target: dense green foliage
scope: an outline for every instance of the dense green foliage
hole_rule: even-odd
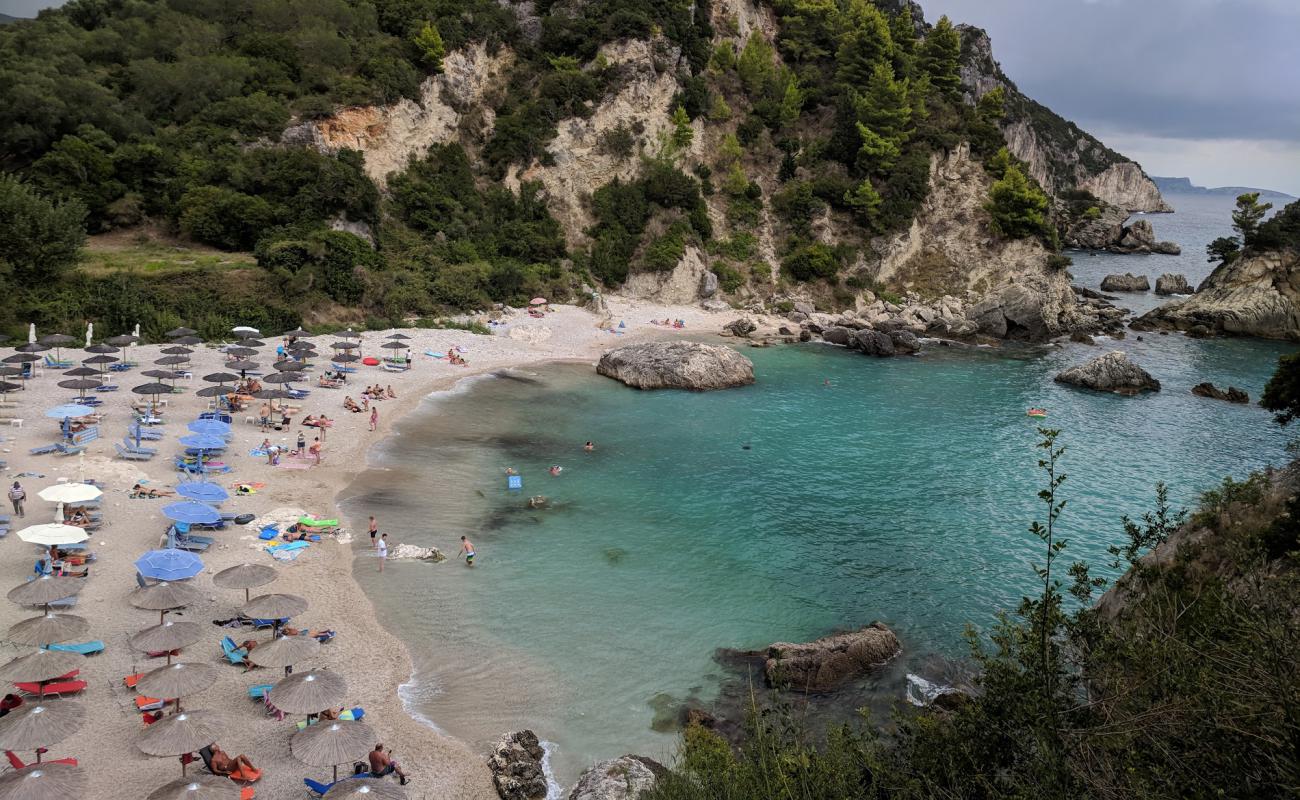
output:
[[[1110,548],[1116,568],[1128,570],[1104,604],[1093,606],[1093,592],[1105,584],[1078,561],[1062,570],[1068,527],[1058,432],[1043,430],[1042,452],[1044,518],[1030,526],[1043,548],[1036,566],[1043,590],[1003,617],[986,637],[969,632],[973,660],[979,671],[974,692],[944,705],[945,710],[897,710],[888,738],[871,725],[836,727],[822,737],[810,734],[796,713],[755,709],[735,750],[711,729],[688,727],[674,770],[646,797],[650,800],[724,800],[759,797],[783,800],[831,800],[1049,798],[1064,800],[1104,798],[1278,798],[1294,796],[1300,783],[1300,625],[1295,614],[1300,562],[1300,505],[1291,486],[1272,487],[1262,474],[1206,492],[1190,525],[1206,529],[1195,544],[1188,540],[1156,562],[1140,556],[1175,537],[1188,516],[1168,508],[1164,486],[1157,486],[1156,509],[1138,521],[1122,519],[1122,537]]]
[[[1259,202],[1259,193],[1248,193],[1238,196],[1232,218],[1235,235],[1217,238],[1206,247],[1210,263],[1230,264],[1244,253],[1274,250],[1288,250],[1300,252],[1300,200],[1290,203],[1270,218],[1265,219],[1273,204]]]
[[[26,184],[12,176],[0,174],[0,292],[7,293],[15,289],[10,285],[52,283],[76,263],[78,252],[85,239],[83,223],[87,211],[77,200],[55,203],[41,196]]]

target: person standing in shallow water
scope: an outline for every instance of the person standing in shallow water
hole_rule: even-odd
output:
[[[377,429],[378,419],[378,407],[372,407],[369,423],[369,430],[373,432]]]
[[[378,529],[376,518],[373,515],[369,517],[369,532],[371,547],[373,550],[377,546],[376,541]]]
[[[377,542],[377,555],[379,563],[379,572],[383,573],[388,551],[387,538],[387,533],[381,535]]]
[[[467,566],[472,567],[476,553],[473,544],[468,540],[466,536],[461,536],[461,549],[458,556],[465,555]]]

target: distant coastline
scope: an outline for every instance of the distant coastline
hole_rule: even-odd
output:
[[[1162,194],[1185,194],[1227,196],[1235,197],[1244,193],[1259,193],[1261,198],[1268,199],[1294,200],[1296,198],[1288,194],[1273,190],[1239,186],[1229,186],[1208,188],[1192,184],[1191,179],[1186,177],[1162,177],[1152,176],[1151,178]]]

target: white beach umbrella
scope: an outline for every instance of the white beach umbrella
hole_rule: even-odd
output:
[[[38,495],[41,499],[59,504],[56,509],[55,523],[63,523],[63,508],[65,504],[83,503],[99,499],[102,495],[102,491],[97,487],[83,483],[66,483],[54,485],[40,491]],[[84,460],[78,466],[84,470]]]
[[[89,348],[92,344],[93,330],[93,322],[88,322],[86,332],[86,342],[85,347]]]
[[[59,523],[46,523],[25,528],[18,532],[18,537],[23,541],[44,546],[54,546],[84,542],[89,538],[88,534],[84,529]]]

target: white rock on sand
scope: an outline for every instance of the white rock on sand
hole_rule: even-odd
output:
[[[181,381],[188,393],[169,397],[159,456],[146,463],[115,460],[113,442],[121,442],[130,421],[131,389],[159,355],[160,345],[144,345],[131,349],[141,368],[111,376],[123,389],[103,396],[101,438],[91,443],[85,459],[27,455],[30,448],[56,440],[57,423],[43,417],[45,409],[68,400],[70,393],[55,386],[59,374],[49,371],[6,399],[17,404],[5,414],[26,420],[21,429],[0,425],[8,481],[18,472],[43,472],[44,478],[21,478],[28,495],[27,521],[45,522],[54,510],[35,495],[59,479],[93,478],[106,483],[103,530],[92,535],[90,547],[97,557],[74,612],[91,620],[90,638],[104,640],[106,651],[85,660],[80,676],[90,684],[79,700],[87,708],[87,724],[77,733],[50,748],[49,758],[76,757],[104,791],[99,797],[143,797],[178,775],[176,759],[147,757],[134,747],[143,726],[123,677],[160,666],[128,648],[129,635],[157,623],[157,615],[130,607],[125,598],[135,586],[134,558],[159,544],[166,527],[160,511],[167,499],[128,499],[131,484],[146,478],[153,489],[174,487],[170,458],[187,423],[206,407],[192,392],[203,383]],[[584,311],[562,305],[544,318],[551,335],[538,344],[503,335],[481,336],[458,330],[407,330],[415,367],[400,375],[362,367],[350,392],[316,389],[302,406],[304,413],[326,413],[337,420],[327,434],[322,466],[298,470],[275,468],[248,453],[268,435],[273,443],[291,446],[300,428],[266,434],[244,420],[257,409],[235,416],[233,441],[225,459],[235,470],[218,480],[266,483],[257,493],[232,497],[223,509],[285,524],[305,511],[324,518],[340,517],[335,497],[366,464],[366,450],[425,396],[469,375],[549,360],[595,361],[604,350],[636,339],[714,334],[721,319],[695,307],[654,305],[609,298],[612,322],[626,321],[625,336],[598,329],[599,319]],[[282,563],[248,548],[256,525],[215,533],[217,542],[203,557],[206,569],[195,579],[203,599],[178,617],[202,623],[235,615],[244,593],[214,587],[211,574],[246,561],[275,566],[281,577],[257,591],[302,594],[311,604],[294,625],[335,629],[339,635],[304,666],[337,670],[347,679],[349,704],[362,705],[379,739],[398,750],[412,781],[407,794],[413,798],[492,800],[495,796],[484,755],[417,722],[404,711],[396,689],[411,676],[411,661],[405,649],[379,621],[370,601],[351,577],[354,556],[367,550],[368,540],[351,545],[330,538],[304,549],[294,562]],[[303,777],[326,778],[329,770],[304,766],[291,757],[288,744],[293,725],[267,717],[260,704],[248,699],[248,687],[277,679],[273,670],[244,671],[224,662],[218,642],[228,630],[212,626],[202,641],[185,649],[182,659],[219,665],[219,680],[211,689],[187,699],[188,709],[219,709],[225,720],[219,744],[230,753],[247,753],[265,775],[256,786],[258,798],[300,797]],[[380,431],[368,432],[367,415],[344,413],[341,396],[374,382],[392,386],[399,399],[380,402]],[[37,549],[10,535],[0,546],[9,554],[0,561],[0,588],[15,587],[30,576]],[[191,371],[196,376],[219,370],[222,355],[214,348],[199,347]],[[0,630],[37,613],[6,601],[0,605]],[[469,364],[462,368],[424,355],[425,351],[444,351],[460,345]],[[648,323],[663,318],[684,319],[686,331],[667,330]],[[365,353],[374,353],[388,331],[364,334]],[[259,361],[269,365],[273,336]]]

